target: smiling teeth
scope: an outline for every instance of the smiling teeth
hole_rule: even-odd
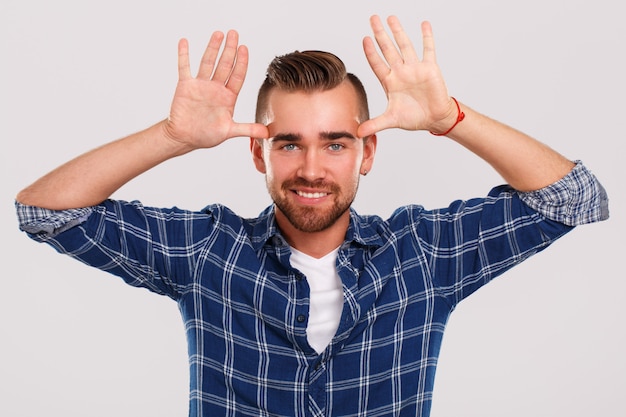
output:
[[[309,193],[298,191],[297,194],[301,197],[314,199],[315,198],[319,198],[327,196],[329,194],[321,192]]]

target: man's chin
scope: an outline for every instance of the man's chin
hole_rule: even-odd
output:
[[[337,217],[332,217],[308,216],[293,218],[288,218],[288,219],[294,228],[302,232],[311,233],[317,233],[322,232],[328,229],[334,225],[337,221]]]
[[[329,212],[320,213],[318,209],[312,208],[302,208],[295,210],[284,210],[279,208],[291,225],[298,231],[306,233],[317,233],[322,232],[334,226],[341,217],[346,213],[347,209],[341,210],[336,209]]]

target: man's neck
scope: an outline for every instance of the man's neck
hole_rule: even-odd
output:
[[[345,212],[334,224],[328,228],[318,232],[304,232],[295,228],[281,212],[277,209],[276,214],[277,224],[283,235],[291,247],[314,258],[320,258],[336,249],[344,242],[350,219],[349,211]]]

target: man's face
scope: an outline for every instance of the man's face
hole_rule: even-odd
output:
[[[359,106],[352,86],[346,82],[331,90],[311,93],[275,91],[270,93],[266,120],[271,138],[262,141],[252,141],[253,156],[258,170],[266,174],[267,188],[276,206],[277,220],[282,229],[288,223],[297,230],[310,233],[323,231],[334,226],[347,227],[349,219],[349,208],[356,195],[360,173],[371,168],[375,149],[376,137],[371,137],[365,142],[356,136],[359,120]]]

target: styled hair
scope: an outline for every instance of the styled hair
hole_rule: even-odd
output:
[[[355,90],[360,107],[359,114],[361,122],[369,119],[369,111],[366,92],[361,82],[354,74],[348,73],[342,60],[332,53],[322,51],[308,50],[303,52],[298,51],[275,57],[267,68],[266,77],[259,90],[257,98],[256,115],[256,122],[263,123],[270,93],[273,89],[277,89],[288,92],[302,91],[307,92],[323,91],[332,89],[340,85],[344,80],[348,80]]]

